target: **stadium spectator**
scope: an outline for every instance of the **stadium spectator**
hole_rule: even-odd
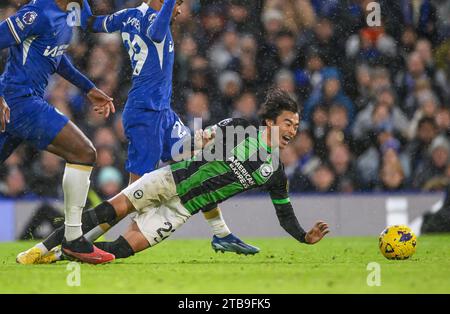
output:
[[[434,119],[427,117],[423,117],[418,123],[417,133],[412,141],[408,145],[406,148],[410,161],[411,169],[418,169],[423,167],[423,165],[427,158],[429,148],[434,139],[438,136],[438,128]]]
[[[123,177],[120,171],[113,167],[105,167],[100,169],[98,176],[97,188],[99,195],[101,199],[108,199],[114,196],[121,191],[121,187],[123,186]]]
[[[428,181],[438,176],[441,176],[447,172],[447,168],[449,163],[450,149],[450,143],[445,137],[439,136],[433,140],[428,150],[428,154],[426,158],[422,164],[415,170],[414,174],[413,185],[418,188],[422,188],[426,185]]]
[[[34,194],[47,197],[62,198],[63,194],[61,182],[64,166],[60,157],[48,152],[40,152],[40,158],[34,162],[31,168],[32,170],[32,176],[28,175],[27,180],[31,190]]]
[[[315,107],[320,104],[330,107],[333,104],[337,103],[345,107],[347,111],[348,120],[352,123],[354,118],[355,113],[355,109],[353,104],[351,100],[346,96],[342,87],[339,74],[337,71],[330,71],[329,76],[324,78],[323,88],[321,93],[316,94],[312,94],[310,98],[305,101],[304,108],[304,114],[303,119],[308,122],[311,120],[311,114]]]
[[[258,125],[257,108],[257,100],[254,94],[250,92],[245,92],[234,102],[233,107],[234,109],[230,117],[237,118],[244,118],[250,122],[254,125]]]
[[[401,163],[395,151],[391,149],[384,154],[383,159],[382,165],[380,171],[380,183],[375,189],[380,191],[389,192],[397,192],[405,189],[407,184],[405,174]]]
[[[293,146],[298,157],[298,160],[296,170],[297,176],[303,175],[307,176],[311,174],[314,169],[320,164],[320,160],[314,153],[314,145],[312,136],[308,130],[301,130],[297,135],[294,141]]]
[[[0,195],[5,198],[13,199],[26,198],[34,196],[29,190],[26,184],[25,177],[21,169],[16,167],[9,169],[4,182],[0,186]]]
[[[319,192],[323,193],[336,192],[337,188],[337,180],[336,176],[331,167],[327,163],[323,163],[316,168],[310,177],[311,189],[312,192]]]
[[[339,144],[331,147],[329,161],[331,166],[333,170],[336,175],[336,186],[337,192],[353,192],[359,190],[360,186],[359,179],[359,174],[358,174],[355,166],[352,161],[352,157],[349,149],[347,145],[343,144]]]

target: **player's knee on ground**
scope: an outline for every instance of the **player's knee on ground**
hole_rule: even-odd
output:
[[[114,255],[116,258],[126,258],[134,255],[135,254],[131,246],[130,245],[122,235],[118,239],[112,242],[96,242],[95,245],[99,248]]]

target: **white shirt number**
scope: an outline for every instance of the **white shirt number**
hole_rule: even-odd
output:
[[[133,63],[136,63],[134,67],[133,75],[139,76],[147,58],[148,54],[148,47],[146,43],[142,39],[139,35],[135,34],[133,39],[131,42],[131,37],[129,33],[122,33],[122,38],[125,44],[129,47],[128,51],[130,58]]]

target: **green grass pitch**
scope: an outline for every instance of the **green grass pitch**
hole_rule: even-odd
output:
[[[252,294],[263,293],[450,293],[450,235],[420,236],[417,252],[410,260],[400,261],[390,261],[385,259],[378,250],[376,237],[342,237],[328,238],[314,246],[301,245],[291,238],[267,239],[245,239],[261,248],[261,252],[254,256],[241,256],[229,253],[215,253],[210,247],[209,240],[167,240],[159,245],[125,260],[119,260],[107,265],[81,265],[80,286],[71,287],[67,285],[67,278],[71,271],[67,269],[68,261],[50,265],[39,265],[23,266],[15,263],[15,257],[17,253],[29,247],[32,243],[28,242],[0,243],[0,293],[248,293]],[[367,278],[371,271],[366,268],[369,262],[376,262],[380,264],[381,274],[381,286],[367,286]]]

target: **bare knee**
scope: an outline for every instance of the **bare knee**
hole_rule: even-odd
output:
[[[126,196],[122,193],[121,193],[108,200],[108,201],[114,208],[117,216],[120,220],[136,210],[132,204]]]
[[[150,244],[141,231],[135,221],[130,227],[123,237],[127,241],[129,245],[132,249],[134,253],[137,253],[150,247]]]

